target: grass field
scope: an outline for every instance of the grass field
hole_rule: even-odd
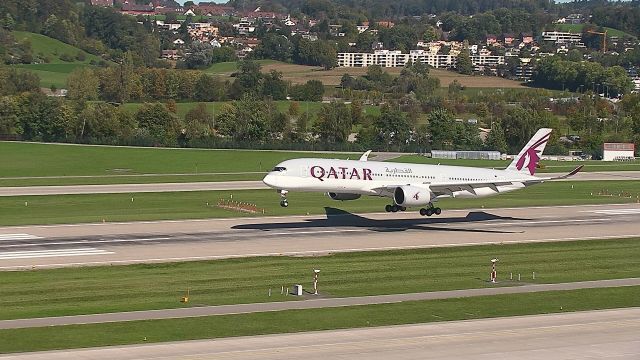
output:
[[[581,33],[583,29],[586,24],[554,24],[554,28],[560,31],[570,32],[577,33]],[[608,27],[603,27],[607,32],[607,36],[609,37],[613,36],[618,37],[629,36],[627,37],[636,38],[632,35],[620,30]],[[599,31],[597,27],[594,31]]]
[[[12,65],[17,68],[28,70],[36,74],[40,77],[40,83],[42,87],[49,88],[53,85],[59,89],[66,88],[66,80],[68,76],[74,69],[84,66],[89,66],[90,61],[101,61],[100,57],[88,53],[78,48],[55,39],[39,34],[21,31],[12,32],[17,41],[30,41],[33,53],[36,56],[49,59],[49,63],[37,64],[30,64]],[[65,54],[75,59],[71,62],[63,61],[60,56]],[[80,61],[75,58],[78,53],[84,54],[84,60]]]
[[[78,48],[47,36],[35,33],[20,31],[13,31],[12,34],[18,41],[29,41],[34,55],[46,57],[50,58],[50,63],[42,65],[57,64],[71,64],[60,59],[61,54],[66,54],[75,57],[78,53],[82,53],[86,58],[82,61],[76,60],[72,63],[81,63],[88,64],[92,61],[98,61],[102,58],[88,53]]]
[[[640,287],[623,287],[510,295],[502,295],[441,300],[405,302],[400,303],[305,310],[292,310],[275,312],[178,319],[48,327],[40,328],[0,330],[0,353],[133,344],[268,334],[409,324],[523,315],[556,313],[640,306]]]
[[[340,80],[343,74],[347,73],[353,76],[365,75],[368,68],[336,68],[329,70],[325,70],[321,67],[292,64],[271,60],[259,60],[262,66],[262,71],[267,72],[274,70],[282,72],[284,79],[296,84],[304,83],[309,80],[321,80],[325,85],[336,86],[340,84]],[[441,82],[441,86],[446,87],[455,80],[461,83],[463,86],[477,88],[525,88],[521,83],[499,77],[477,76],[463,75],[450,71],[438,69],[431,69],[430,74],[439,78]],[[214,64],[206,71],[212,74],[223,75],[227,76],[236,71],[237,71],[237,62],[226,62]],[[385,68],[384,70],[393,75],[399,75],[403,68],[400,67],[396,68]]]
[[[498,286],[512,286],[524,283],[554,283],[639,277],[640,239],[613,240],[505,245],[493,245],[376,252],[348,253],[317,257],[267,257],[172,263],[90,267],[81,269],[67,268],[31,271],[5,272],[0,287],[0,319],[28,318],[214,305],[284,301],[293,301],[299,298],[279,294],[282,286],[290,288],[294,284],[302,284],[305,289],[312,289],[310,269],[322,269],[320,292],[326,297],[345,297],[480,288],[496,286],[488,282],[488,258],[500,258]],[[508,280],[510,272],[523,274],[522,282]],[[190,304],[183,304],[178,301],[190,288]],[[268,296],[268,289],[272,289],[273,296]],[[536,272],[536,278],[532,281],[532,272]]]
[[[315,153],[272,151],[190,149],[150,148],[43,144],[14,142],[0,142],[0,158],[1,174],[0,179],[10,177],[69,176],[138,175],[143,174],[156,174],[160,175],[183,174],[246,172],[258,172],[271,170],[275,164],[284,160],[297,157],[305,157],[346,158],[354,155],[335,153]]]
[[[327,208],[335,208],[354,213],[381,212],[390,199],[375,197],[366,197],[353,201],[340,202],[329,199],[326,195],[318,193],[290,193],[288,197],[290,206],[284,209],[279,206],[279,197],[274,190],[239,190],[237,191],[210,191],[122,194],[59,195],[55,196],[16,196],[0,198],[0,226],[35,224],[76,223],[99,222],[183,219],[218,218],[249,216],[257,216],[234,211],[222,209],[215,206],[219,199],[232,197],[237,201],[256,204],[259,209],[264,209],[264,215],[277,216],[311,214],[324,214]],[[565,182],[547,183],[494,197],[475,199],[443,199],[437,204],[445,210],[450,209],[569,205],[623,203],[635,203],[640,195],[640,182],[624,181],[582,181],[580,182]],[[597,195],[603,193],[611,195]]]
[[[541,161],[542,168],[535,173],[562,172],[568,172],[580,165],[584,165],[583,172],[625,171],[640,171],[640,161],[621,162],[609,161],[582,161],[578,162],[572,161]],[[495,168],[500,169],[508,166],[511,160],[474,160],[452,159],[435,159],[417,155],[405,155],[392,160],[400,162],[427,164],[435,164]]]

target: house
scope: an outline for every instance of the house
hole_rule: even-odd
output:
[[[132,4],[127,1],[122,5],[120,12],[123,14],[132,15],[136,16],[139,15],[154,15],[154,8],[152,4],[142,5]]]
[[[366,32],[364,31],[368,30],[369,26],[368,24],[366,25],[358,25],[357,28],[358,32],[361,33]]]
[[[503,34],[503,42],[505,46],[508,45],[512,45],[513,41],[515,40],[515,36],[512,34]]]
[[[209,43],[212,47],[216,48],[220,48],[222,46],[220,42],[216,39],[214,39],[209,42]]]
[[[291,18],[290,15],[286,15],[288,16],[284,19],[284,25],[291,27],[296,25],[296,21],[295,23]]]
[[[91,0],[90,4],[93,6],[109,7],[113,7],[114,5],[114,0]]]
[[[181,58],[181,56],[178,51],[179,50],[162,50],[161,54],[161,58],[171,60],[177,60]]]
[[[533,35],[532,33],[523,33],[521,36],[521,42],[525,44],[528,44],[533,43],[534,40]]]
[[[191,9],[187,10],[184,14],[186,16],[194,16],[196,15],[194,11]]]
[[[181,46],[185,44],[185,41],[181,39],[177,39],[173,41],[173,44],[177,46]]]
[[[486,45],[493,45],[497,43],[497,37],[498,36],[489,34],[489,35],[486,36]]]
[[[380,20],[382,21],[377,21],[376,23],[379,27],[386,28],[392,28],[395,26],[394,22],[387,20]]]

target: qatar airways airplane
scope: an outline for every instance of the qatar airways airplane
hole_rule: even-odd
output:
[[[552,129],[543,128],[538,131],[506,169],[493,169],[470,167],[367,161],[370,151],[364,153],[358,161],[349,160],[308,158],[292,159],[280,163],[262,179],[267,186],[277,189],[281,196],[280,206],[288,207],[286,195],[290,191],[326,192],[332,200],[355,200],[364,195],[386,197],[392,199],[392,204],[386,205],[385,210],[389,212],[405,211],[409,207],[418,207],[422,216],[440,215],[441,209],[432,204],[439,199],[448,197],[457,198],[470,198],[491,196],[512,191],[543,182],[567,178],[579,172],[582,166],[561,177],[538,177],[534,176],[539,161],[550,136]]]

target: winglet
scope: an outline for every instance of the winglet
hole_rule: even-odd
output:
[[[368,157],[372,151],[373,150],[369,150],[367,151],[360,157],[359,161],[367,161],[368,159]]]
[[[573,176],[579,172],[581,171],[584,166],[585,165],[580,165],[573,170],[567,174],[559,177],[554,178],[551,180],[564,179],[565,179]]]

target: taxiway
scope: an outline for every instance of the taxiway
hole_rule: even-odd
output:
[[[119,359],[123,360],[142,359],[166,360],[189,359],[262,359],[303,358],[308,360],[341,359],[359,360],[400,359],[475,359],[483,360],[522,359],[570,360],[577,359],[637,359],[640,352],[640,308],[608,310],[448,322],[437,323],[286,334],[166,343],[30,353],[0,356],[1,360],[42,360]]]

